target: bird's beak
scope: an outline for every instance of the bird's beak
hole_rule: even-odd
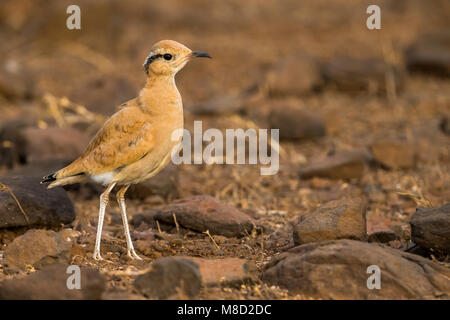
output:
[[[212,58],[208,53],[199,51],[193,51],[191,54],[192,57],[199,57]]]

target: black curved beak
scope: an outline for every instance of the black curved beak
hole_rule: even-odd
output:
[[[199,51],[193,51],[191,55],[194,57],[197,57],[202,58],[200,57],[208,58],[212,58],[208,53]]]

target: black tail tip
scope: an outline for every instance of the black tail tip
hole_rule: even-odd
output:
[[[41,184],[54,181],[57,179],[55,177],[56,173],[53,173],[49,175],[43,177],[41,182],[40,182]]]

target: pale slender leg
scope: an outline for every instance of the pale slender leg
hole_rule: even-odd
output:
[[[95,247],[93,257],[96,260],[103,260],[103,259],[100,254],[100,248],[101,236],[104,218],[105,212],[109,199],[109,194],[116,184],[117,183],[113,182],[107,188],[101,195],[100,198],[99,215],[97,231]]]
[[[118,191],[116,196],[118,202],[121,209],[122,219],[127,245],[127,255],[132,259],[142,260],[136,253],[132,242],[129,229],[127,216],[126,212],[125,197],[124,197],[126,192],[129,187],[129,185],[125,185]]]

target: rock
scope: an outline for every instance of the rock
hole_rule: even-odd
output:
[[[450,203],[443,206],[434,208],[418,208],[410,220],[412,241],[421,247],[446,254],[450,254]]]
[[[349,57],[338,57],[340,58],[335,58],[322,66],[322,75],[326,84],[336,87],[339,91],[368,91],[372,93],[385,93],[387,85],[386,80],[386,74],[390,74],[394,77],[393,82],[396,87],[399,87],[401,83],[401,79],[397,70],[392,66],[387,65],[384,61],[375,59],[357,59]]]
[[[208,259],[193,257],[186,258],[198,264],[203,284],[206,286],[217,286],[223,284],[230,286],[240,286],[242,284],[255,281],[257,277],[256,267],[254,262],[243,259],[235,258],[213,259]]]
[[[171,163],[155,176],[149,179],[138,184],[132,185],[126,194],[127,198],[136,199],[144,199],[150,196],[158,195],[166,198],[173,199],[178,197],[178,167]]]
[[[302,108],[292,100],[275,100],[270,103],[270,110],[268,114],[268,124],[271,129],[279,129],[279,136],[281,140],[302,140],[319,138],[325,136],[326,131],[325,126],[321,119],[317,116],[307,111]]]
[[[393,169],[404,169],[411,168],[415,166],[415,152],[413,146],[407,143],[402,141],[390,140],[382,140],[372,144],[371,149],[374,159],[379,163],[386,167]]]
[[[182,297],[186,296],[190,298],[194,297],[199,293],[201,286],[201,276],[197,264],[187,259],[179,258],[167,257],[156,260],[145,274],[139,275],[134,282],[134,287],[142,294],[148,297],[160,299],[166,299],[177,294]]]
[[[23,235],[18,237],[6,247],[4,254],[5,256],[5,265],[8,270],[15,270],[20,269],[25,270],[29,265],[39,269],[46,265],[57,262],[64,263],[69,263],[70,259],[70,252],[72,245],[72,240],[63,238],[60,234],[50,230],[37,230],[33,229],[28,231]]]
[[[289,290],[291,294],[299,294],[309,298],[334,299],[448,299],[450,295],[450,269],[419,256],[376,244],[372,244],[351,240],[337,240],[318,243],[313,243],[295,247],[286,252],[274,257],[266,266],[262,279],[270,285],[276,285]],[[373,264],[380,268],[381,289],[368,289],[367,284],[372,273],[367,273],[367,268]]]
[[[187,109],[194,115],[222,115],[238,113],[243,107],[243,100],[240,96],[236,95],[224,95],[226,96],[221,96],[190,107]]]
[[[222,202],[210,196],[204,195],[200,196],[194,196],[177,200],[166,206],[148,211],[134,216],[131,223],[136,226],[143,222],[145,222],[150,225],[156,220],[161,221],[166,224],[174,225],[174,214],[176,217],[177,223],[181,226],[185,228],[201,232],[209,230],[211,234],[233,237],[241,236],[247,232],[250,234],[255,225],[255,221],[251,217],[237,209]]]
[[[91,300],[96,299],[100,299],[106,286],[106,280],[98,271],[91,268],[81,268],[80,289],[68,289],[67,284],[68,279],[74,271],[67,273],[67,265],[59,264],[52,264],[30,275],[20,279],[12,279],[3,281],[0,285],[0,299],[11,300],[74,300],[86,299]]]
[[[321,206],[308,214],[301,216],[293,230],[293,238],[295,244],[303,244],[311,242],[319,242],[328,240],[347,239],[365,240],[367,236],[366,231],[366,205],[364,200],[358,199],[352,200],[339,200],[331,201]]]
[[[9,187],[17,199],[29,219],[29,226],[36,226],[54,228],[59,228],[63,224],[70,224],[75,218],[75,211],[72,203],[65,192],[62,188],[58,188],[47,190],[44,185],[40,185],[40,178],[24,177],[1,177],[0,182]],[[0,193],[0,228],[23,227],[28,225],[27,221],[15,200],[7,190]]]
[[[271,97],[282,96],[302,96],[312,91],[321,85],[321,78],[319,68],[316,62],[309,56],[302,54],[298,54],[296,55],[277,60],[278,62],[271,71],[268,72],[263,87]]]
[[[450,37],[447,30],[437,33],[424,35],[414,42],[407,50],[405,54],[405,59],[406,65],[409,71],[431,74],[444,77],[450,77]]]
[[[310,165],[300,170],[299,174],[301,178],[306,179],[317,177],[339,180],[337,179],[346,179],[361,178],[364,171],[366,159],[367,158],[365,154],[361,152],[342,151],[323,159],[313,160]]]
[[[84,133],[68,127],[64,128],[51,127],[46,129],[32,128],[25,128],[21,133],[25,145],[26,159],[27,162],[32,162],[37,160],[56,159],[54,158],[67,159],[74,159],[84,152],[90,140],[90,137]]]

